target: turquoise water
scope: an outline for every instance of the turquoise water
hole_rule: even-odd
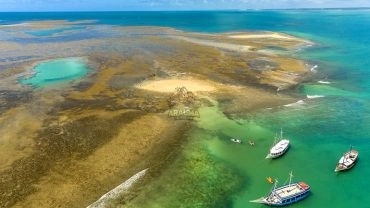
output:
[[[233,207],[262,207],[248,202],[266,194],[272,187],[265,181],[268,176],[278,179],[281,184],[285,182],[289,171],[293,171],[296,180],[303,180],[312,186],[312,195],[300,203],[290,206],[294,207],[326,207],[330,205],[334,207],[343,207],[362,204],[367,201],[367,192],[362,187],[369,185],[365,178],[370,172],[365,160],[370,156],[366,151],[369,147],[368,139],[369,135],[366,131],[355,131],[350,128],[361,129],[367,129],[370,120],[360,115],[349,106],[343,106],[346,113],[336,111],[340,106],[334,106],[326,103],[322,101],[307,102],[301,106],[291,107],[286,107],[276,110],[266,110],[252,114],[249,119],[235,121],[226,119],[217,108],[209,108],[201,110],[201,116],[208,118],[201,121],[200,126],[210,132],[217,132],[214,139],[206,141],[208,148],[212,155],[225,161],[230,167],[239,171],[248,179],[248,185],[239,193],[234,195]],[[285,134],[291,141],[291,147],[284,157],[274,160],[268,160],[264,159],[273,140],[275,133],[279,131],[279,127],[283,127]],[[344,173],[334,173],[335,165],[342,152],[347,150],[350,144],[355,145],[361,153],[361,160],[351,171]],[[236,136],[244,139],[244,145],[236,145],[229,142],[229,138]],[[256,146],[250,147],[247,143],[248,138],[253,138]],[[221,122],[216,125],[212,124],[215,120]],[[352,113],[351,118],[347,118],[347,113]]]
[[[30,77],[21,79],[20,81],[22,84],[26,84],[31,85],[35,87],[43,87],[67,82],[75,80],[81,78],[87,74],[89,70],[88,66],[85,63],[82,58],[65,58],[63,59],[57,59],[40,63],[33,68],[35,74]]]
[[[248,202],[268,193],[271,187],[265,180],[269,175],[283,183],[291,170],[297,180],[302,180],[311,185],[312,193],[307,199],[289,207],[368,207],[370,203],[367,188],[370,184],[367,178],[370,174],[370,152],[366,150],[370,149],[370,64],[370,10],[338,10],[292,10],[270,11],[164,12],[56,13],[40,13],[36,15],[28,13],[0,13],[1,24],[14,24],[32,20],[60,19],[65,20],[98,20],[94,24],[129,26],[167,26],[187,31],[206,32],[223,32],[261,30],[283,32],[309,39],[317,44],[313,47],[291,52],[290,55],[304,60],[313,65],[317,65],[316,80],[303,84],[294,92],[301,95],[320,96],[313,99],[305,99],[301,102],[290,106],[281,106],[271,109],[262,109],[256,112],[248,112],[247,116],[236,120],[227,119],[218,107],[207,107],[200,110],[201,118],[198,122],[199,129],[189,136],[191,142],[197,141],[197,145],[204,148],[195,148],[191,145],[184,147],[184,158],[188,158],[189,152],[207,154],[209,158],[196,164],[188,164],[189,160],[179,160],[174,167],[180,166],[186,170],[195,170],[191,172],[187,171],[165,174],[164,178],[157,180],[166,183],[167,188],[156,197],[144,197],[147,206],[153,200],[157,207],[167,207],[174,201],[182,203],[182,207],[265,207]],[[276,133],[281,127],[291,142],[292,146],[284,157],[272,161],[264,159]],[[352,170],[344,173],[334,173],[335,165],[342,153],[351,145],[358,149],[360,154],[360,160]],[[209,188],[209,195],[203,195],[216,201],[228,201],[220,205],[194,206],[192,199],[197,197],[186,184],[196,183]],[[240,137],[245,141],[251,137],[256,144],[253,148],[248,145],[236,145],[229,142],[230,137]],[[70,79],[70,75],[53,71],[57,76],[53,81]],[[37,78],[36,74],[34,81],[28,80],[30,84],[49,83],[47,78]],[[214,191],[215,188],[228,187],[224,184],[232,184],[236,191],[228,190]],[[232,177],[237,179],[244,178],[246,182],[242,182],[238,185],[233,184]],[[182,187],[188,195],[174,191],[174,187]],[[219,164],[223,168],[210,168]],[[211,171],[223,171],[216,175]],[[180,181],[181,177],[191,181]],[[157,187],[161,185],[155,184],[151,187]],[[197,180],[197,176],[205,180]],[[225,167],[232,172],[226,172]]]

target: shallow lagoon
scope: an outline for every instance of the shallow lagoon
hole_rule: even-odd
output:
[[[74,57],[72,58],[54,59],[54,60],[42,62],[37,65],[32,69],[36,73],[31,77],[20,79],[20,83],[34,86],[35,87],[44,87],[53,84],[58,84],[75,80],[81,78],[86,75],[89,70],[89,68],[86,64],[83,58]]]

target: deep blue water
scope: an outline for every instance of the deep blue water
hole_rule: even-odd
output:
[[[238,151],[230,150],[230,146],[226,146],[215,141],[211,142],[212,154],[245,173],[252,182],[243,192],[235,196],[234,207],[260,207],[252,205],[247,201],[266,193],[268,189],[264,183],[264,177],[258,182],[260,175],[282,175],[293,169],[298,177],[311,184],[313,194],[307,200],[291,207],[349,207],[367,207],[370,203],[367,192],[370,182],[367,178],[370,174],[370,102],[370,10],[290,10],[268,11],[227,11],[189,12],[101,12],[69,13],[0,13],[0,25],[24,23],[25,21],[46,20],[96,20],[85,24],[101,24],[125,26],[164,26],[189,31],[213,33],[240,31],[252,31],[259,30],[283,32],[309,39],[317,44],[313,47],[293,52],[289,55],[303,59],[316,66],[317,80],[302,85],[296,92],[305,95],[317,95],[322,96],[314,99],[305,99],[299,104],[252,112],[248,117],[238,122],[244,125],[237,127],[241,133],[247,128],[258,142],[262,143],[255,152],[242,149]],[[272,164],[262,161],[249,159],[263,157],[270,143],[262,138],[273,137],[274,132],[282,127],[294,146],[283,159]],[[334,174],[333,170],[339,157],[351,144],[360,151],[360,161],[353,170],[342,174]],[[247,163],[243,160],[239,161],[240,156],[248,158]],[[225,121],[221,126],[230,121]],[[255,169],[250,167],[260,167]]]

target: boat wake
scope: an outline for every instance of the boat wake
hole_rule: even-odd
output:
[[[256,203],[264,203],[264,197],[261,197],[261,198],[253,200],[252,200],[249,202]]]

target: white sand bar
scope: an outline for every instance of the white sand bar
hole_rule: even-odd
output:
[[[206,91],[212,91],[216,90],[216,84],[208,81],[195,79],[165,79],[163,80],[153,80],[145,81],[142,83],[136,86],[137,88],[145,90],[170,93],[175,91],[177,87],[185,87],[189,91],[195,92]]]
[[[220,42],[212,40],[208,40],[193,38],[182,36],[168,36],[170,37],[181,40],[205,46],[213,47],[226,50],[240,52],[250,52],[253,47],[247,45],[243,45],[230,43]]]
[[[252,34],[236,34],[227,36],[230,38],[239,39],[263,39],[265,38],[270,39],[283,40],[287,40],[303,42],[309,42],[309,41],[292,36],[286,34],[276,33],[256,33]]]

